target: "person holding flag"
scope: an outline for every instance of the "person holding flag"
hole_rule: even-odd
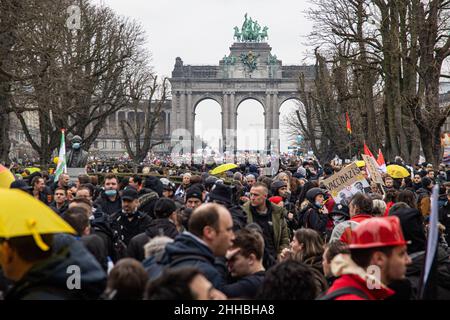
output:
[[[64,173],[65,175],[67,172],[66,156],[65,139],[65,130],[61,128],[61,136],[60,147],[59,151],[57,169],[56,167],[54,181],[58,181],[60,175]]]

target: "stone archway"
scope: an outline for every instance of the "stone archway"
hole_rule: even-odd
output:
[[[178,56],[170,80],[172,88],[172,105],[171,132],[177,129],[186,129],[187,134],[192,140],[194,133],[194,114],[195,106],[201,101],[208,98],[216,101],[222,106],[222,122],[223,150],[236,150],[237,110],[239,104],[247,99],[254,99],[259,101],[264,109],[266,137],[266,150],[279,153],[279,139],[273,133],[279,131],[279,114],[282,103],[286,100],[294,98],[300,99],[299,88],[299,74],[304,73],[307,90],[315,77],[315,71],[314,66],[283,66],[281,61],[271,54],[271,48],[266,42],[238,42],[231,45],[229,55],[219,61],[219,65],[201,66],[184,65],[183,61]],[[253,63],[250,69],[247,59],[251,55]],[[178,137],[172,137],[172,143],[176,142]]]
[[[201,142],[206,142],[211,149],[216,150],[220,150],[223,143],[223,134],[222,130],[223,122],[223,116],[222,107],[218,101],[214,99],[205,97],[201,99],[194,104],[194,138],[198,137],[202,141],[194,141],[194,150],[198,149]],[[201,149],[205,148],[202,144]]]

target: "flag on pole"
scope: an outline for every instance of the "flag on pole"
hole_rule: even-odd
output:
[[[364,141],[364,154],[369,156],[375,159],[375,158],[368,147]]]
[[[426,299],[433,298],[434,293],[436,284],[436,280],[435,278],[437,270],[436,269],[436,255],[438,244],[439,229],[438,226],[438,206],[439,190],[439,186],[437,183],[433,188],[431,197],[430,202],[431,207],[431,211],[428,228],[427,246],[426,248],[424,269],[422,273],[422,277],[421,282],[419,293],[420,293],[419,298]]]
[[[352,134],[352,132],[350,120],[348,113],[347,111],[346,114],[346,128],[348,133],[351,134]]]
[[[388,172],[387,171],[386,164],[382,152],[380,148],[378,154],[377,162],[379,166],[379,169],[384,173]]]
[[[65,138],[64,129],[62,129],[61,132],[61,137],[58,161],[57,167],[55,172],[55,176],[54,180],[57,181],[59,177],[62,173],[67,173],[66,157]]]

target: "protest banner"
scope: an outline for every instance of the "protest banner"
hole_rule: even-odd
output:
[[[362,174],[360,170],[354,162],[342,169],[342,170],[328,178],[322,181],[325,186],[330,192],[335,202],[347,205],[349,201],[352,196],[359,192],[364,193],[364,188],[369,188],[369,184]]]
[[[380,173],[379,168],[378,170],[379,167],[374,158],[363,154],[362,156],[364,161],[366,165],[366,169],[367,169],[370,176],[373,181],[379,184],[384,185],[384,182]]]

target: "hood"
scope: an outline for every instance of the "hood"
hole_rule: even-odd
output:
[[[140,207],[144,206],[153,200],[155,200],[159,198],[158,194],[155,192],[153,191],[148,192],[150,193],[146,193],[139,197],[139,207]]]
[[[74,298],[79,299],[97,299],[104,290],[106,285],[106,274],[95,258],[83,245],[83,244],[74,237],[62,234],[63,238],[58,239],[59,235],[55,237],[56,246],[63,245],[51,258],[34,266],[14,288],[12,294],[17,293],[20,295],[20,291],[26,293],[28,289],[43,286],[43,287],[54,286],[60,288],[67,288],[67,282],[70,276],[74,274],[69,272],[71,266],[79,266],[81,273],[80,279],[82,290],[73,290]]]
[[[424,251],[426,247],[426,240],[425,231],[423,225],[423,217],[421,213],[416,209],[412,208],[403,208],[395,211],[393,215],[397,216],[400,220],[401,225],[403,234],[406,241],[411,241],[407,250],[409,254],[420,251]]]
[[[182,255],[198,255],[203,256],[211,261],[214,264],[215,258],[211,250],[205,245],[196,240],[192,234],[188,232],[184,232],[175,238],[175,241],[166,245],[165,252],[161,262],[164,264],[170,264],[174,259],[174,257]]]
[[[351,258],[350,254],[338,254],[331,262],[331,272],[335,277],[339,277],[345,275],[356,275],[365,281],[369,281],[374,285],[379,284],[383,288],[387,288],[383,283],[382,284],[378,278],[373,275],[368,274],[365,270],[356,264]]]
[[[429,191],[429,190],[422,187],[420,188],[415,192],[418,194],[428,194],[428,195],[432,193]]]

